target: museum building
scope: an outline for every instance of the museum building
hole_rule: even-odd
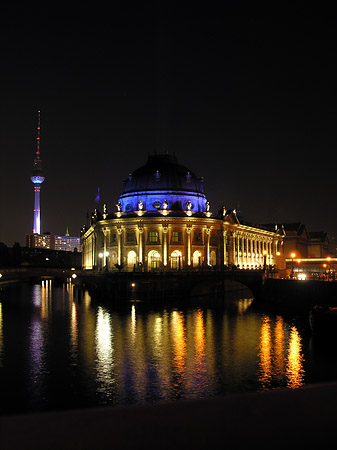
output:
[[[211,211],[210,204],[204,192],[203,179],[198,177],[189,169],[179,164],[175,155],[165,154],[155,154],[149,156],[146,164],[129,174],[128,178],[123,181],[125,187],[116,204],[116,211],[109,214],[105,204],[101,212],[96,209],[92,214],[90,227],[84,226],[82,230],[82,266],[87,270],[161,271],[185,269],[196,269],[206,267],[217,269],[235,266],[239,268],[254,269],[270,266],[276,267],[283,240],[283,233],[276,228],[250,224],[239,219],[235,210],[228,210],[224,207],[215,213]]]

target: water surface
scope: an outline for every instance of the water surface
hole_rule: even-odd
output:
[[[311,336],[306,318],[295,318],[264,312],[254,306],[253,300],[245,291],[232,297],[227,293],[226,299],[209,299],[210,306],[178,306],[148,305],[139,301],[126,302],[118,307],[93,300],[87,292],[78,293],[72,284],[55,286],[51,280],[33,285],[21,284],[4,287],[0,290],[0,381],[1,413],[54,409],[62,409],[109,405],[122,405],[214,396],[228,393],[281,388],[294,389],[311,382],[337,379],[335,346],[315,342]]]

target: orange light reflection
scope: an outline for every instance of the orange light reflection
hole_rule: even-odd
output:
[[[288,350],[288,358],[286,371],[288,382],[288,388],[298,388],[304,384],[304,371],[303,366],[304,358],[302,353],[302,349],[301,338],[296,327],[294,325],[291,329]]]

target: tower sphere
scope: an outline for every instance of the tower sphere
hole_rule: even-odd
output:
[[[190,170],[184,166],[179,164],[175,155],[163,154],[155,154],[148,157],[147,163],[129,174],[128,178],[124,180],[124,188],[119,200],[123,212],[129,212],[137,210],[137,206],[141,201],[145,211],[154,211],[163,209],[165,204],[171,210],[186,210],[188,206],[193,212],[202,212],[206,211],[206,198],[203,188],[203,179],[198,177]]]

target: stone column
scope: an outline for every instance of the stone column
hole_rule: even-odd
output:
[[[122,228],[120,227],[118,228],[117,229],[117,233],[118,251],[118,264],[121,265],[122,263]]]
[[[143,233],[144,230],[142,225],[138,225],[138,237],[139,241],[138,248],[138,262],[141,264],[143,264],[143,241],[142,237]]]
[[[237,265],[236,254],[236,243],[235,245],[236,239],[236,233],[233,233],[232,237],[233,247],[233,264],[236,265]]]
[[[103,267],[106,267],[106,259],[107,247],[106,243],[107,231],[106,229],[103,229]]]
[[[223,232],[223,264],[226,265],[227,263],[227,246],[226,242],[227,232],[225,229]]]
[[[206,239],[206,258],[207,264],[209,267],[210,263],[210,235],[211,231],[210,228],[206,228],[205,230],[207,238]]]
[[[187,237],[187,265],[190,266],[191,264],[191,235],[192,227],[188,226],[186,227]]]
[[[167,255],[168,249],[167,239],[168,231],[168,227],[167,225],[163,225],[162,229],[163,235],[163,244],[162,242],[163,248],[163,263],[164,267],[166,267],[168,263],[168,253]]]
[[[260,238],[257,242],[258,246],[258,256],[257,254],[258,260],[258,264],[260,267],[261,263],[261,242]]]
[[[240,265],[240,269],[242,266],[243,257],[242,259],[243,252],[242,245],[242,238],[241,234],[240,234],[237,239],[237,253],[238,265]],[[241,253],[240,255],[240,251],[241,249]]]
[[[93,268],[96,268],[97,270],[97,237],[95,233],[93,233],[92,244],[92,254]]]

